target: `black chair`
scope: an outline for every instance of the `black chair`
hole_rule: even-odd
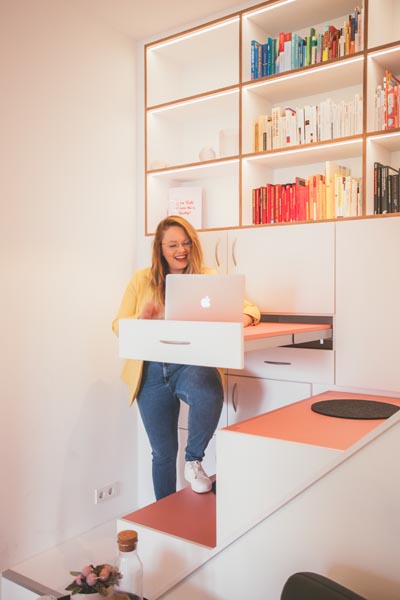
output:
[[[366,600],[366,599],[328,578],[316,573],[308,572],[299,572],[290,576],[286,582],[282,591],[281,600]]]

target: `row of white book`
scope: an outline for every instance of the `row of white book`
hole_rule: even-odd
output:
[[[307,105],[303,107],[272,107],[271,114],[260,115],[254,125],[253,152],[265,151],[290,146],[313,143],[321,141],[361,134],[362,127],[363,104],[361,95],[356,94],[350,102],[342,101],[335,103],[330,97],[316,105]]]
[[[355,178],[348,175],[346,176],[335,176],[334,180],[335,184],[335,199],[336,217],[343,217],[362,216],[362,205],[361,182],[359,178]]]

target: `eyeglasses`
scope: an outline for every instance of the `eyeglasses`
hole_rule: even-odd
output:
[[[192,246],[192,242],[189,240],[188,240],[181,243],[174,242],[168,243],[167,244],[163,243],[162,245],[167,247],[170,251],[177,249],[181,246],[186,249],[187,248],[191,248]]]

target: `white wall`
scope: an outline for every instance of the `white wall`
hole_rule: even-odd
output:
[[[125,387],[118,379],[121,363],[117,355],[117,341],[111,332],[111,322],[135,263],[135,46],[130,39],[78,13],[77,7],[65,0],[0,0],[0,272],[1,288],[0,463],[1,483],[0,506],[0,571],[44,549],[134,508],[135,502],[136,409],[129,409]],[[121,496],[100,505],[94,505],[94,488],[121,481]]]

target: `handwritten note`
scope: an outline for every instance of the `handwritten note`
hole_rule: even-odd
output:
[[[169,189],[168,215],[178,215],[188,220],[196,229],[202,227],[202,188],[198,187],[175,187]]]

